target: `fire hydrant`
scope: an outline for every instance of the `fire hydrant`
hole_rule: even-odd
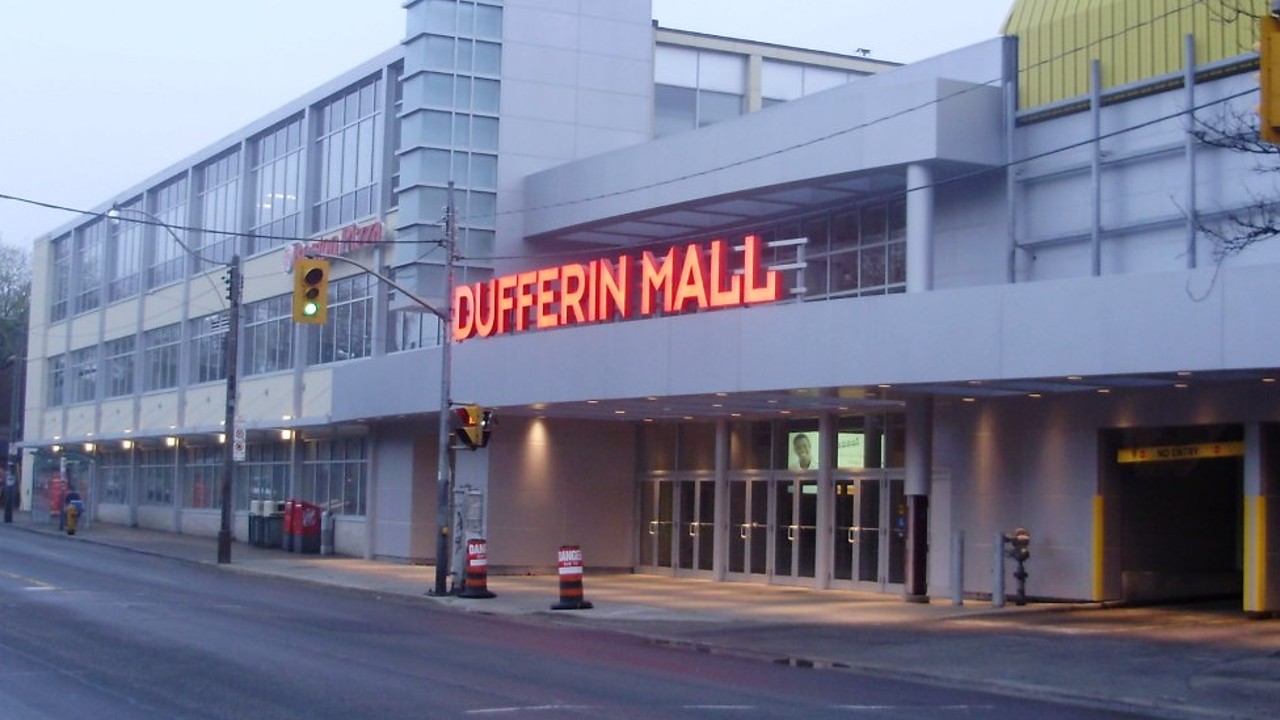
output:
[[[67,504],[66,511],[66,531],[68,535],[75,535],[77,527],[79,513],[80,513],[78,503],[73,502]]]

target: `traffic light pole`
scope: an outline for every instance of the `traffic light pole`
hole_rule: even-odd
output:
[[[454,197],[454,183],[450,180],[448,187],[445,227],[446,232],[445,287],[442,312],[440,408],[438,437],[437,518],[438,525],[435,582],[432,594],[442,596],[447,594],[446,580],[450,572],[451,556],[449,545],[452,522],[453,467],[450,437],[451,387],[452,309],[454,282],[454,257],[457,230]]]
[[[450,553],[452,484],[451,416],[452,312],[452,300],[454,281],[454,261],[457,231],[454,198],[454,183],[449,181],[445,220],[446,239],[445,284],[441,308],[437,308],[395,281],[368,267],[347,257],[307,251],[307,256],[346,262],[378,278],[436,316],[441,322],[441,363],[437,482],[438,483],[436,569],[434,586],[430,594],[440,596],[449,594],[447,583],[451,561]]]

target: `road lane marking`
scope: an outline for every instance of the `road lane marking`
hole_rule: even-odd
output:
[[[32,590],[45,590],[58,589],[54,585],[41,581],[37,579],[22,575],[5,571],[0,571],[0,575],[16,579],[22,582],[28,583],[34,586],[25,589]]]

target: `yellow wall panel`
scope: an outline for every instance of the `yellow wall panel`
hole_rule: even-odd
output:
[[[1184,37],[1194,34],[1198,65],[1251,52],[1256,35],[1256,18],[1245,13],[1259,14],[1266,6],[1266,0],[1243,0],[1247,13],[1236,12],[1236,0],[1208,0],[1199,3],[1188,0],[1018,0],[1012,7],[1004,34],[1019,37],[1019,107],[1028,108],[1087,95],[1092,61],[1100,61],[1103,90],[1115,88],[1166,75],[1180,73],[1184,67]]]

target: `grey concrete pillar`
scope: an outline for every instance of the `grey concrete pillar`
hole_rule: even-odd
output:
[[[907,504],[907,540],[904,597],[911,602],[927,602],[928,540],[928,507],[932,473],[933,415],[933,398],[929,396],[908,398],[906,424],[906,466],[905,489]]]
[[[907,241],[906,254],[906,277],[907,293],[926,292],[932,289],[933,283],[934,190],[932,169],[926,165],[912,164],[907,169],[906,226]]]

